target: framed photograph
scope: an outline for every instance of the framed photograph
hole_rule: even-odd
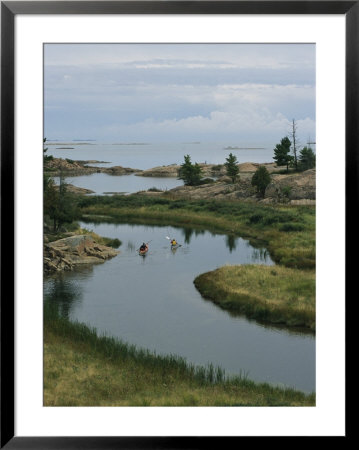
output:
[[[1,2],[1,448],[200,448],[213,444],[231,446],[246,437],[347,437],[346,412],[346,299],[353,273],[346,246],[354,229],[347,212],[358,200],[358,56],[359,2],[334,1],[274,1],[165,1]]]

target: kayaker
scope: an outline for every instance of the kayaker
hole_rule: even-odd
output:
[[[146,250],[147,246],[145,243],[143,243],[140,248],[140,251],[142,251]]]
[[[173,246],[177,245],[177,243],[175,239],[172,239],[171,242],[172,247]]]

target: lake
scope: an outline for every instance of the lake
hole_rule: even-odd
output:
[[[80,225],[101,235],[122,240],[120,254],[105,263],[45,278],[44,283],[44,301],[56,302],[62,315],[72,320],[78,320],[96,328],[101,333],[117,337],[131,344],[154,351],[158,354],[174,354],[186,358],[188,362],[200,365],[211,363],[224,369],[227,375],[245,374],[252,380],[297,388],[305,392],[315,391],[315,337],[311,333],[260,324],[240,316],[231,315],[207,300],[203,299],[194,286],[193,281],[197,275],[227,264],[274,264],[265,249],[256,249],[245,240],[237,237],[188,228],[119,224],[91,224],[81,223]],[[137,250],[142,242],[149,242],[149,251],[145,257],[138,255]],[[181,245],[177,250],[171,251],[167,237],[175,237]]]
[[[94,173],[94,174],[78,176],[72,177],[73,176],[66,177],[65,182],[77,186],[78,187],[93,190],[93,194],[88,195],[110,195],[114,193],[128,194],[153,188],[160,189],[164,191],[183,185],[183,181],[176,178],[150,177],[145,177],[137,176],[133,174],[117,176],[104,173]],[[57,177],[54,177],[55,184],[59,184],[61,178]]]
[[[45,144],[48,149],[47,154],[59,158],[67,158],[72,160],[97,161],[107,161],[99,163],[90,163],[91,166],[107,167],[120,165],[121,166],[144,170],[158,166],[183,163],[185,155],[189,154],[193,163],[223,164],[231,151],[237,158],[239,163],[248,162],[267,163],[273,162],[274,146],[267,143],[243,143],[239,145],[224,143],[198,143],[166,144],[162,143],[154,144],[132,144],[85,142],[75,142],[49,142]],[[82,188],[91,189],[96,195],[107,195],[104,193],[132,193],[153,188],[168,190],[178,186],[183,185],[183,181],[176,178],[140,177],[134,175],[116,176],[100,173],[88,175],[66,177],[66,182]],[[242,149],[226,149],[226,147],[238,147]],[[59,184],[59,178],[55,177],[55,182]]]
[[[225,158],[232,152],[237,158],[239,163],[248,162],[255,162],[260,163],[269,162],[273,162],[274,150],[275,145],[266,143],[244,143],[236,145],[229,143],[180,143],[176,144],[172,143],[125,144],[89,142],[88,143],[72,142],[62,143],[58,142],[47,142],[45,146],[49,149],[46,154],[59,158],[66,158],[74,160],[88,160],[105,161],[100,164],[96,163],[91,165],[106,167],[119,165],[143,170],[163,165],[178,164],[182,164],[184,160],[184,155],[190,154],[192,163],[225,164]],[[241,147],[241,149],[226,149],[226,147]]]

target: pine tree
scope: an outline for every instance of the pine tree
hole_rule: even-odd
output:
[[[253,176],[251,182],[252,186],[256,187],[258,193],[264,198],[266,188],[270,182],[271,180],[270,174],[265,166],[260,166],[256,171]]]
[[[288,137],[285,137],[281,140],[280,144],[277,144],[274,150],[274,154],[275,156],[273,158],[278,166],[286,166],[288,172],[288,168],[290,163],[293,159],[293,158],[290,154],[291,141],[290,141]]]
[[[57,232],[61,226],[66,223],[70,223],[77,218],[77,208],[72,195],[68,191],[64,176],[60,175],[60,184],[57,188],[52,178],[44,177],[44,214],[49,216],[53,223],[53,231]]]
[[[179,169],[178,178],[183,180],[185,185],[191,185],[189,186],[199,185],[201,182],[202,168],[196,163],[192,164],[190,159],[190,155],[184,155],[184,162]]]
[[[225,163],[227,175],[232,179],[232,183],[235,183],[236,179],[239,179],[238,175],[239,171],[237,157],[231,153],[230,153],[228,157],[227,159],[226,157],[226,163]]]
[[[316,163],[316,157],[313,151],[310,147],[305,147],[300,151],[299,162],[299,168],[302,170],[307,170],[315,167]]]

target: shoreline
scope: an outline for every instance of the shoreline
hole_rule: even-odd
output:
[[[204,298],[211,301],[223,309],[235,315],[243,315],[252,320],[266,324],[281,325],[291,328],[302,327],[315,333],[315,273],[311,271],[302,271],[275,266],[264,267],[259,265],[234,265],[230,266],[224,266],[197,276],[194,281],[194,285]]]
[[[164,357],[149,354],[145,349],[137,349],[129,344],[119,343],[115,338],[98,336],[96,332],[85,325],[56,317],[47,310],[44,315],[44,344],[45,348],[44,371],[44,397],[46,406],[315,406],[315,393],[308,394],[294,390],[251,381],[245,375],[235,379],[226,380],[223,369],[213,367],[194,369],[183,360],[172,355]],[[285,256],[277,246],[283,243],[283,233],[288,239],[294,232],[279,232],[277,218],[285,220],[300,220],[305,224],[312,214],[313,207],[272,206],[255,204],[241,204],[237,202],[188,201],[132,195],[129,199],[122,196],[106,197],[91,197],[77,196],[81,204],[81,217],[89,222],[96,220],[107,221],[139,222],[145,216],[145,223],[158,222],[213,229],[224,233],[237,235],[263,244],[284,263],[301,265],[302,249],[297,255],[295,246],[289,246],[289,255]],[[259,215],[265,219],[263,223],[256,221],[249,226],[250,218]],[[130,374],[141,374],[140,379]],[[312,224],[309,220],[308,225],[310,231]],[[293,237],[298,240],[298,231]],[[195,209],[202,208],[202,213]],[[306,236],[301,231],[302,239]]]
[[[278,264],[289,267],[309,269],[315,269],[315,207],[311,205],[265,204],[252,202],[240,202],[232,200],[194,200],[179,198],[170,195],[162,196],[149,196],[139,193],[126,196],[100,196],[82,197],[81,202],[81,217],[85,222],[98,221],[143,223],[201,227],[207,229],[235,235],[249,240],[255,247],[257,242],[267,248],[273,260]]]
[[[77,232],[69,233],[64,233],[65,236],[59,234],[54,236],[49,233],[44,233],[43,256],[43,267],[45,276],[64,271],[71,271],[79,266],[99,264],[118,255],[120,251],[115,249],[121,245],[120,240],[101,237],[92,232],[86,230],[78,229]]]
[[[161,356],[111,337],[99,336],[94,328],[89,327],[82,323],[74,322],[61,318],[46,305],[44,318],[44,406],[316,406],[316,392],[307,393],[288,387],[281,387],[274,385],[250,380],[244,372],[228,378],[223,370],[210,364],[206,367],[189,364],[185,359],[175,355]]]
[[[146,190],[125,194],[130,195],[142,194],[154,196],[163,196],[172,195],[186,199],[223,199],[264,203],[287,203],[295,205],[315,205],[316,199],[316,170],[312,169],[302,172],[284,172],[272,163],[243,163],[238,164],[239,172],[239,179],[234,183],[227,177],[224,164],[218,165],[200,164],[203,171],[204,182],[196,186],[181,185],[165,191],[158,189],[154,186]],[[106,167],[88,166],[83,163],[87,161],[73,161],[69,164],[68,160],[54,159],[46,164],[44,169],[46,175],[52,177],[57,176],[72,177],[102,173],[114,176],[132,175],[141,177],[172,178],[178,177],[179,165],[160,166],[145,170],[127,168],[120,166]],[[260,198],[251,184],[253,175],[259,166],[265,166],[271,175],[271,180],[265,191],[264,197]],[[72,185],[71,189],[75,192],[86,194],[95,194],[90,189],[78,188]],[[112,191],[107,191],[112,195],[122,194]]]
[[[229,311],[237,310],[265,323],[283,323],[290,327],[304,327],[315,330],[315,287],[308,293],[312,310],[309,315],[305,315],[298,309],[293,308],[290,303],[296,303],[293,299],[305,292],[307,282],[315,276],[315,212],[313,207],[283,206],[278,207],[254,204],[239,204],[235,202],[193,202],[187,204],[182,200],[169,200],[164,204],[162,198],[134,196],[126,199],[119,197],[106,199],[106,204],[101,206],[101,198],[85,201],[82,211],[84,222],[107,221],[111,222],[142,223],[158,225],[165,224],[207,229],[248,239],[252,246],[265,246],[279,271],[291,270],[289,278],[294,282],[304,278],[303,284],[298,283],[298,293],[287,294],[284,288],[282,301],[270,306],[266,305],[266,284],[261,287],[255,300],[257,307],[253,308],[253,298],[249,295],[244,306],[243,294],[228,302],[228,292],[220,291],[220,295],[214,295],[204,288],[205,284],[200,282],[201,278],[206,277],[214,292],[219,290],[209,274],[200,274],[194,282],[201,295],[216,303],[220,296],[224,297],[219,306]],[[258,280],[268,270],[263,266],[256,266]],[[288,276],[286,272],[284,277],[277,277],[276,281],[282,281]],[[233,279],[228,284],[233,286]],[[233,270],[241,266],[235,265]],[[259,304],[257,298],[262,298]],[[203,211],[199,211],[200,204]],[[216,270],[223,270],[225,266]],[[97,214],[102,217],[97,219]]]

